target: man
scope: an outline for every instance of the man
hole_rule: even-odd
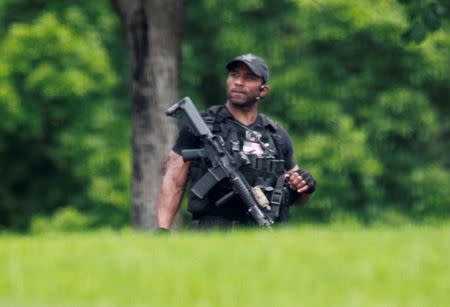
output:
[[[286,131],[280,126],[263,114],[258,113],[258,107],[262,100],[269,92],[269,69],[263,59],[251,54],[246,54],[235,58],[226,65],[228,72],[226,83],[227,100],[225,104],[209,108],[202,116],[213,132],[223,137],[230,154],[244,154],[249,160],[240,170],[251,186],[260,186],[269,200],[276,189],[291,194],[290,199],[301,205],[306,203],[315,189],[315,181],[309,172],[299,169],[295,162],[292,143]],[[202,161],[184,161],[181,155],[183,149],[201,148],[202,144],[186,127],[181,130],[175,145],[169,154],[161,189],[157,201],[157,222],[160,230],[171,228],[175,214],[179,209],[186,184],[189,178],[194,184],[206,171],[206,167]],[[189,210],[192,214],[194,223],[200,228],[219,227],[229,228],[235,225],[251,225],[252,221],[238,196],[233,195],[230,182],[225,178],[211,190],[204,199],[200,199],[191,193],[189,199]],[[275,221],[287,220],[288,204],[281,204],[279,208],[274,207],[267,211]]]

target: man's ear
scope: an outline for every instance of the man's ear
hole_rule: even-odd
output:
[[[260,97],[264,97],[266,95],[270,92],[270,89],[268,85],[261,85],[260,89],[260,93],[259,95]]]

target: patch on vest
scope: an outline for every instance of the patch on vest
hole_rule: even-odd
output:
[[[261,133],[260,133],[256,131],[245,131],[245,139],[243,143],[243,148],[242,150],[244,154],[248,154],[260,156],[264,154],[264,150],[262,146],[261,145]]]

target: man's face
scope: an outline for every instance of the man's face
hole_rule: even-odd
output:
[[[258,101],[256,97],[265,95],[265,90],[261,90],[261,86],[263,82],[262,78],[256,75],[243,63],[237,63],[236,65],[229,69],[229,71],[226,84],[227,84],[227,98],[229,102],[233,105],[237,107],[249,107],[253,105]]]

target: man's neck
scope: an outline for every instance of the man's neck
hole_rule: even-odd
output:
[[[237,121],[247,126],[250,125],[256,121],[258,114],[258,103],[248,107],[237,107],[233,105],[229,102],[227,101],[225,105],[228,110],[233,116]]]

